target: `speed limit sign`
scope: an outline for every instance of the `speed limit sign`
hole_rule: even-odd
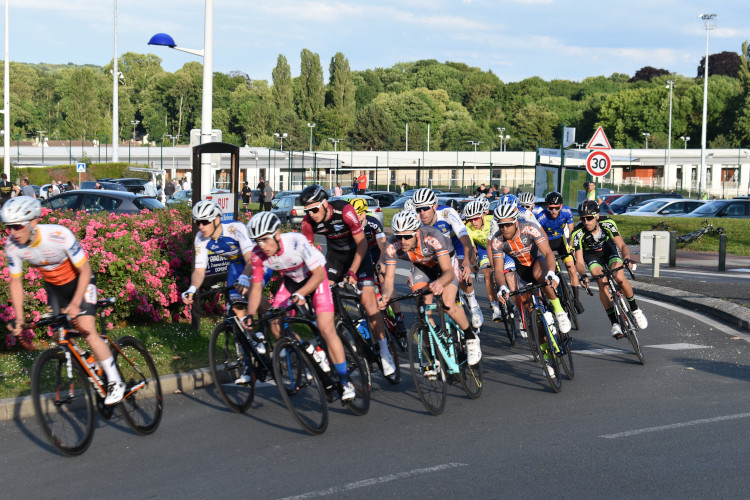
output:
[[[587,170],[592,176],[597,176],[597,177],[606,175],[611,170],[611,160],[608,154],[604,151],[593,151],[587,158],[586,164]]]

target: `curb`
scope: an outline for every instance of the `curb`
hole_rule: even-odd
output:
[[[188,392],[197,389],[205,388],[213,385],[213,380],[211,372],[209,368],[203,368],[201,369],[175,374],[160,376],[162,394],[169,394],[181,392]],[[32,401],[31,396],[23,396],[19,397],[0,400],[0,421],[5,421],[17,419],[35,418],[35,413]]]

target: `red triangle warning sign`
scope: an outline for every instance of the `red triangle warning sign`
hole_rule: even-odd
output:
[[[604,131],[601,125],[596,131],[586,147],[588,149],[606,150],[610,150],[611,146]]]

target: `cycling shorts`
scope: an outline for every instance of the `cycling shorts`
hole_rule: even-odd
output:
[[[412,290],[414,291],[426,287],[430,283],[438,279],[442,275],[442,271],[439,265],[431,267],[419,266],[415,264],[412,267],[411,274]],[[458,261],[455,257],[451,257],[451,262],[454,272],[454,279],[450,284],[457,286],[459,285],[458,278],[460,275]]]
[[[567,264],[572,262],[573,258],[571,254],[571,249],[566,240],[565,237],[559,237],[559,238],[548,240],[551,249],[556,252],[558,256],[563,257],[563,262]]]
[[[313,308],[316,313],[333,313],[335,312],[331,289],[328,283],[328,277],[326,276],[318,287],[314,291],[312,297],[312,304]],[[289,299],[291,295],[303,287],[309,278],[299,283],[284,277],[283,283],[275,295],[273,300],[272,307],[276,308],[287,307],[289,304]]]
[[[606,264],[609,268],[617,267],[617,265],[624,262],[619,254],[605,251],[595,252],[591,251],[583,253],[584,262],[589,270],[593,275],[593,268],[598,267],[602,267]]]
[[[487,252],[486,248],[479,246],[476,247],[478,265],[480,269],[484,267],[490,267],[490,261]]]
[[[344,280],[346,273],[350,268],[356,252],[353,250],[348,253],[336,250],[337,251],[328,251],[326,255],[326,267],[329,280],[338,283]],[[374,268],[372,260],[368,249],[356,273],[358,281],[360,287],[367,286],[374,286]]]
[[[61,310],[67,307],[70,303],[71,298],[74,296],[79,277],[78,276],[64,285],[54,285],[46,283],[46,289],[48,297],[48,307],[50,307],[55,315],[61,314]],[[92,273],[90,283],[88,284],[81,303],[79,307],[81,312],[80,314],[84,316],[96,316],[96,305],[98,298],[98,290],[96,284],[96,276]]]

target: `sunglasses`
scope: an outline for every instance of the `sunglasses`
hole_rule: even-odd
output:
[[[515,225],[515,222],[507,222],[505,223],[497,223],[498,227],[503,228],[508,228]]]
[[[477,220],[483,219],[482,218],[482,216],[480,215],[478,216],[477,216],[470,218],[466,219],[470,222]]]
[[[323,202],[321,202],[316,205],[309,208],[305,208],[304,211],[307,213],[316,213],[320,210],[321,210]]]
[[[414,236],[414,234],[410,234],[406,235],[401,234],[399,235],[395,235],[401,240],[411,240]]]
[[[584,221],[591,221],[596,219],[596,217],[594,216],[583,216],[579,218]]]
[[[8,224],[10,225],[6,225],[6,228],[13,231],[19,231],[26,227],[26,225],[24,224]]]
[[[423,212],[431,210],[433,208],[430,206],[425,206],[421,207],[417,207],[416,210],[418,212]]]
[[[203,226],[211,224],[214,221],[208,220],[199,220],[195,222],[200,226]]]
[[[547,209],[550,210],[559,211],[561,210],[561,206],[548,206]]]

